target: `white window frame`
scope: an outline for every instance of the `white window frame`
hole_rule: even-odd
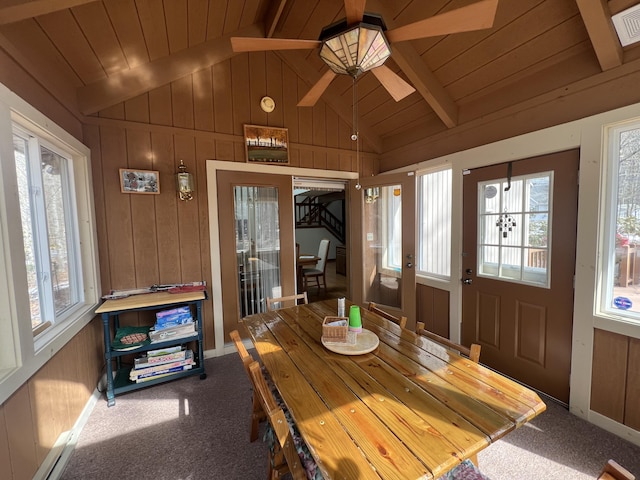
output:
[[[96,227],[90,159],[90,150],[74,137],[5,87],[0,83],[0,273],[0,369],[0,403],[4,402],[93,319],[101,294]],[[71,176],[76,203],[75,207],[77,232],[80,242],[79,271],[82,281],[83,297],[73,310],[68,312],[65,318],[34,339],[29,308],[24,252],[12,137],[14,124],[18,125],[40,138],[49,146],[71,153]]]
[[[625,131],[640,129],[640,118],[636,118],[630,121],[606,127],[604,136],[606,153],[603,162],[603,174],[604,178],[603,213],[600,224],[600,236],[602,245],[600,285],[598,295],[597,310],[598,314],[612,319],[636,325],[640,324],[640,313],[616,308],[611,305],[614,297],[613,286],[615,263],[615,240],[617,229],[617,209],[619,188],[618,180],[619,168],[620,134]]]

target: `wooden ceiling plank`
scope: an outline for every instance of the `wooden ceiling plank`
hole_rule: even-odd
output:
[[[278,56],[309,86],[313,85],[320,79],[321,74],[313,69],[308,68],[302,52],[296,51],[288,51],[286,52],[277,52]],[[352,107],[350,103],[345,103],[341,97],[330,91],[325,91],[321,99],[351,126],[353,117]],[[368,124],[359,119],[359,130],[362,137],[368,141],[376,153],[380,153],[382,143],[380,138]]]
[[[228,1],[226,0],[209,0],[209,13],[207,31],[207,39],[211,39],[216,38],[222,35],[223,31]]]
[[[431,107],[447,127],[451,128],[457,125],[458,119],[458,107],[413,47],[408,44],[401,43],[394,45],[393,59],[404,72],[415,88]]]
[[[487,90],[497,90],[506,84],[519,80],[524,81],[537,71],[547,68],[549,62],[554,63],[565,57],[565,52],[570,51],[577,45],[589,44],[589,50],[592,50],[589,40],[583,34],[582,20],[578,14],[576,16],[526,43],[471,72],[447,86],[447,90],[455,101],[459,104],[470,96],[485,95]],[[598,62],[591,54],[585,55],[591,59],[595,69],[599,70]],[[562,50],[558,49],[559,44],[563,46]]]
[[[238,30],[239,28],[243,10],[245,2],[245,0],[234,0],[228,2],[223,30],[223,34],[227,34],[234,31]]]
[[[128,64],[128,68],[132,68],[149,61],[149,55],[146,47],[141,25],[137,17],[136,5],[134,0],[121,0],[117,2],[103,2],[117,36],[119,44],[121,45]]]
[[[93,113],[171,82],[204,68],[209,67],[234,56],[229,39],[230,35],[226,35],[151,62],[147,63],[78,89],[78,100],[80,109],[85,115]],[[232,34],[237,35],[258,36],[263,34],[260,26],[254,25]]]
[[[164,2],[165,16],[165,21],[170,54],[175,53],[188,47],[189,45],[189,24],[187,0],[173,0],[169,2]]]
[[[432,67],[442,85],[447,86],[463,77],[470,72],[483,67],[497,58],[521,47],[561,23],[579,15],[578,8],[574,2],[559,1],[550,2],[546,1],[539,4],[525,14],[515,19],[510,23],[486,38],[472,44],[463,52],[456,54],[455,49],[449,57],[451,59],[439,68]],[[553,46],[556,49],[566,48],[561,44]],[[580,32],[587,38],[586,32],[580,27]],[[433,52],[427,52],[428,59]]]
[[[93,50],[86,37],[69,9],[38,17],[36,20],[44,31],[51,41],[82,80],[85,85],[106,78],[106,71]]]
[[[75,18],[108,76],[130,67],[125,56],[103,3],[100,2],[83,5],[79,7],[74,7],[72,11]]]
[[[22,1],[21,3],[5,7],[0,9],[0,25],[12,23],[46,14],[97,1],[98,0],[34,0],[30,1]]]
[[[240,21],[239,28],[243,28],[258,22],[261,20],[261,16],[258,17],[260,10],[261,0],[245,0],[245,4]]]
[[[162,0],[136,0],[137,12],[142,29],[150,60],[152,61],[169,55],[169,46],[165,21],[164,6]]]
[[[275,30],[282,15],[285,6],[288,0],[272,0],[266,13],[264,18],[265,30],[265,36],[270,39],[274,34]]]
[[[362,20],[365,8],[366,0],[344,0],[347,23],[349,25],[361,22]]]
[[[603,71],[620,66],[623,62],[623,55],[622,48],[612,23],[611,18],[606,0],[576,0],[579,10],[592,43],[597,57]]]
[[[188,19],[188,46],[190,47],[206,41],[206,35],[209,1],[207,0],[189,0],[187,5],[188,9],[187,17]]]

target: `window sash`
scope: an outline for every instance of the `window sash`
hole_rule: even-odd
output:
[[[72,156],[17,124],[13,124],[13,137],[25,142],[25,163],[28,188],[21,191],[29,193],[19,200],[23,211],[23,222],[29,222],[22,231],[30,230],[30,238],[22,238],[26,249],[32,249],[35,262],[37,294],[29,294],[32,316],[32,326],[34,338],[38,338],[54,325],[64,321],[84,298],[80,287],[82,274],[79,268],[81,264],[79,257],[80,252],[79,235],[76,218],[75,199],[70,165],[72,161]],[[66,252],[67,300],[61,306],[56,306],[56,301],[61,290],[52,261],[52,233],[59,228],[63,237],[54,241]],[[43,161],[43,151],[55,158],[59,167],[59,184],[52,187],[44,182],[42,169],[46,167]],[[36,309],[34,303],[38,304],[39,320],[34,322],[33,314]],[[56,217],[52,218],[53,209],[61,210]],[[25,268],[30,268],[28,263]]]

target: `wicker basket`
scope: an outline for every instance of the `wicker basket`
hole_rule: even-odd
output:
[[[329,316],[325,316],[322,325],[322,337],[324,342],[339,343],[348,343],[348,317]],[[344,325],[328,325],[338,321],[343,321]]]

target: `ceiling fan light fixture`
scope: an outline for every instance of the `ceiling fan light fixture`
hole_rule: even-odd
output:
[[[367,71],[382,65],[391,54],[390,46],[385,37],[381,26],[361,22],[337,34],[321,40],[323,43],[319,53],[320,57],[335,73],[348,75],[354,78]]]

